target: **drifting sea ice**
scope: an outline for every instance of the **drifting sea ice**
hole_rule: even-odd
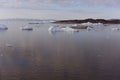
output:
[[[25,27],[21,27],[21,30],[33,30],[33,28],[28,26],[23,26]]]
[[[83,23],[80,25],[89,26],[104,26],[104,24],[100,23],[96,23],[86,22],[88,23]]]
[[[74,24],[71,26],[79,26],[79,24]]]
[[[92,27],[87,27],[87,31],[96,30]]]
[[[8,47],[13,47],[13,45],[8,43],[4,44]]]
[[[86,22],[88,23],[81,23],[81,25],[88,26],[90,26],[94,24],[90,22]]]
[[[105,25],[101,23],[94,23],[86,22],[88,23],[83,23],[80,25],[88,26],[87,29],[89,31],[100,31],[105,29]]]
[[[7,30],[8,28],[6,25],[2,24],[0,24],[0,30]]]
[[[72,29],[71,27],[59,26],[51,26],[48,30],[48,31],[55,32],[78,32],[78,30],[76,29]]]
[[[112,31],[120,31],[120,28],[111,28]]]

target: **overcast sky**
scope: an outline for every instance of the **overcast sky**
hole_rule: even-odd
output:
[[[120,19],[120,0],[0,0],[0,18],[29,18],[46,19],[80,19],[91,18],[95,18],[116,19]]]

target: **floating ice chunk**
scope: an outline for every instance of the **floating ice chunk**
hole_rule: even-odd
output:
[[[96,23],[99,25],[103,25],[103,23]]]
[[[85,23],[80,24],[82,25],[89,26],[94,24],[90,22],[89,22]]]
[[[53,26],[51,26],[48,30],[48,31],[57,32],[63,32],[61,31],[68,32],[78,32],[78,30],[76,29],[74,29],[70,27],[63,27],[57,26],[59,27]]]
[[[59,32],[57,31],[62,31],[62,27],[58,26],[52,26],[48,29],[48,31]],[[64,28],[64,27],[63,26],[63,28]]]
[[[78,24],[74,24],[71,26],[78,26]]]
[[[102,26],[100,27],[105,26],[101,23],[96,23],[86,22],[88,23],[83,23],[80,25],[89,26]]]
[[[94,30],[94,28],[92,27],[87,27],[88,32],[89,31]]]
[[[3,24],[0,24],[0,30],[7,30],[9,28]]]
[[[93,25],[103,25],[103,23],[93,23]]]
[[[78,30],[76,29],[74,29],[70,27],[65,27],[67,28],[62,28],[63,31],[67,31],[74,32],[78,32]]]
[[[5,45],[8,47],[13,47],[13,45],[8,43]]]
[[[111,28],[112,31],[119,31],[120,29],[120,28]]]
[[[33,30],[33,28],[28,26],[24,26],[26,27],[21,27],[22,30]]]

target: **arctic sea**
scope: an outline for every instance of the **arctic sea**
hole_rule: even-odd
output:
[[[47,23],[39,23],[39,21],[11,21],[7,20],[7,21],[3,20],[5,21],[0,21],[0,24],[5,24],[8,28],[8,30],[1,30],[0,33],[0,80],[119,80],[120,78],[120,31],[114,31],[110,29],[108,25],[104,30],[93,31],[81,30],[78,32],[54,32],[48,31],[49,27],[55,25],[59,25],[57,24]],[[22,30],[19,28],[24,26],[29,26],[33,28],[33,30]],[[72,25],[70,24],[59,24],[60,25]],[[112,26],[113,27],[117,25]]]

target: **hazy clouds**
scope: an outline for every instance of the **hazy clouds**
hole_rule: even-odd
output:
[[[120,10],[119,12],[120,4],[119,6],[120,0],[0,0],[0,14],[1,18],[11,18],[13,17],[18,18],[16,17],[22,18],[20,17],[27,18],[46,18],[63,19],[68,19],[91,18],[120,18]]]
[[[73,7],[71,6],[75,7],[83,5],[89,6],[93,7],[91,6],[104,6],[115,7],[119,7],[120,0],[0,0],[0,7],[3,8],[22,8],[37,9],[52,9],[61,8],[61,9],[65,7]]]

